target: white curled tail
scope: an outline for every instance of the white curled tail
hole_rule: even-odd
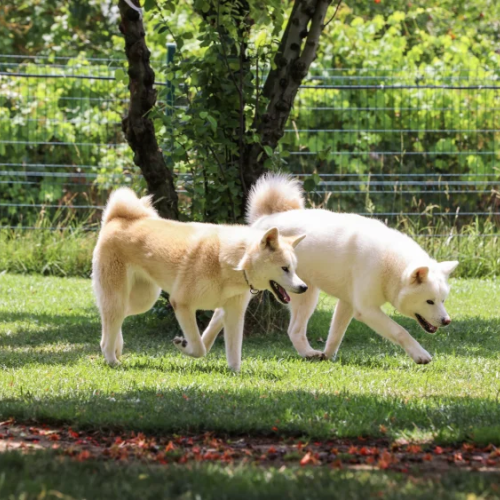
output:
[[[305,205],[302,187],[299,181],[286,174],[280,173],[267,173],[260,177],[252,188],[248,199],[247,206],[246,219],[249,224],[256,222],[260,217],[286,211],[298,209],[303,209]]]

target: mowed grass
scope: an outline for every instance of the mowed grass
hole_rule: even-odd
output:
[[[126,320],[124,327],[125,353],[121,367],[109,368],[104,362],[99,350],[100,326],[89,280],[34,277],[4,274],[0,278],[0,418],[70,423],[74,428],[130,430],[167,434],[213,431],[223,435],[274,435],[321,439],[381,435],[439,442],[460,440],[500,443],[500,358],[500,325],[498,306],[500,287],[495,281],[454,280],[448,308],[455,320],[450,327],[434,336],[425,335],[413,321],[397,317],[434,356],[432,364],[418,367],[402,352],[357,322],[351,324],[336,362],[308,362],[298,357],[284,332],[256,333],[244,341],[242,373],[236,375],[227,369],[222,338],[206,359],[196,360],[183,357],[170,342],[180,330],[171,316],[152,313]],[[137,462],[119,463],[92,459],[82,463],[47,450],[24,456],[15,452],[0,454],[0,498],[100,498],[245,499],[289,498],[308,499],[381,497],[391,499],[446,499],[499,498],[499,474],[452,471],[430,474],[342,470],[293,466],[264,468],[249,464],[201,464],[157,466]],[[324,297],[310,324],[310,337],[318,348],[326,337],[334,300]]]
[[[326,468],[269,467],[263,468],[251,465],[239,466],[222,466],[214,464],[196,464],[190,467],[175,465],[160,467],[148,466],[138,463],[130,464],[98,461],[76,462],[49,452],[23,456],[13,453],[0,455],[0,497],[18,500],[93,499],[148,500],[167,499],[190,500],[224,500],[243,499],[248,500],[281,499],[300,500],[378,498],[391,499],[448,499],[473,500],[498,498],[500,489],[498,475],[473,473],[453,472],[440,476],[421,477],[388,472],[354,471],[338,471]]]
[[[382,339],[362,324],[352,321],[336,362],[308,362],[298,357],[285,332],[254,335],[244,340],[242,371],[236,374],[227,369],[222,336],[207,358],[197,360],[181,356],[170,341],[180,331],[170,316],[162,319],[152,312],[126,320],[124,327],[125,348],[121,366],[111,369],[104,362],[99,349],[100,325],[89,280],[24,276],[4,274],[0,279],[0,417],[51,422],[66,422],[81,428],[121,429],[168,433],[211,431],[228,434],[291,435],[309,438],[356,437],[361,435],[399,437],[443,442],[461,440],[500,444],[500,321],[499,317],[500,285],[493,280],[453,280],[448,309],[454,321],[450,327],[433,336],[424,333],[413,320],[397,317],[435,358],[426,366],[415,365],[403,351]],[[325,297],[310,323],[309,334],[313,344],[320,347],[327,334],[334,300]]]

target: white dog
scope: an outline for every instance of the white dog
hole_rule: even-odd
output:
[[[284,235],[300,234],[307,231],[307,238],[296,251],[298,262],[297,273],[309,286],[307,293],[290,298],[291,318],[288,334],[298,353],[304,357],[334,357],[352,318],[362,321],[382,336],[401,346],[416,363],[429,363],[432,357],[407,331],[383,312],[380,307],[388,301],[402,314],[416,320],[427,333],[435,333],[439,327],[448,325],[451,321],[444,304],[449,292],[448,277],[459,264],[455,261],[438,263],[410,238],[376,220],[352,214],[340,214],[325,210],[304,209],[304,199],[299,182],[281,174],[269,174],[259,179],[249,197],[247,219],[256,228],[263,230],[276,226]],[[306,337],[307,323],[316,307],[320,290],[338,298],[324,352],[312,349]],[[206,346],[210,346],[221,327],[221,311],[216,311],[205,335]]]
[[[282,304],[291,300],[287,292],[302,293],[308,289],[295,273],[297,262],[293,248],[306,236],[282,237],[276,227],[264,230],[243,226],[230,226],[195,223],[184,223],[161,219],[152,206],[150,197],[139,199],[131,189],[121,188],[112,194],[103,215],[103,224],[93,256],[93,285],[102,321],[102,351],[108,363],[115,364],[123,349],[122,324],[125,317],[146,312],[154,305],[162,289],[170,293],[170,301],[185,337],[173,339],[175,346],[186,355],[200,357],[206,354],[205,344],[200,337],[195,316],[196,310],[222,308],[228,365],[235,370],[240,369],[244,315],[253,290],[269,289]]]

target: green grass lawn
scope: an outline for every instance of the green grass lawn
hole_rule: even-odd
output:
[[[14,500],[41,499],[46,500],[99,499],[142,500],[174,499],[183,500],[236,500],[295,499],[300,500],[365,499],[374,498],[415,500],[420,499],[447,499],[474,500],[499,498],[499,477],[492,474],[450,473],[440,477],[418,477],[386,472],[352,471],[338,471],[325,468],[290,468],[282,469],[251,466],[224,467],[216,464],[187,466],[151,467],[140,464],[121,464],[92,461],[81,463],[63,459],[52,453],[27,456],[13,454],[0,456],[0,497]]]
[[[74,428],[141,430],[146,432],[183,434],[208,430],[221,434],[282,435],[316,439],[382,435],[443,443],[461,440],[500,444],[500,284],[492,280],[453,280],[448,310],[454,320],[450,327],[430,337],[409,319],[397,317],[434,357],[430,365],[416,366],[403,351],[377,336],[360,322],[351,323],[336,362],[309,362],[298,358],[285,332],[254,335],[244,340],[242,372],[236,375],[227,369],[222,337],[206,359],[193,360],[178,353],[170,342],[179,329],[170,317],[160,318],[152,312],[125,321],[124,330],[125,348],[121,366],[112,369],[105,364],[99,349],[100,327],[89,280],[2,274],[0,284],[0,418],[70,423]],[[237,468],[231,473],[217,466],[211,473],[206,467],[195,472],[168,472],[179,497],[196,499],[196,489],[187,490],[174,485],[201,476],[209,489],[219,481],[258,489],[268,481],[270,491],[286,480],[285,474]],[[6,461],[23,492],[35,488],[24,475],[41,467],[49,480],[59,481],[57,469],[43,469],[44,460],[35,458]],[[297,491],[311,492],[309,483],[316,478],[327,498],[332,478],[342,482],[348,472],[329,471],[305,472],[296,473],[297,489],[290,489],[290,499]],[[308,329],[312,344],[321,347],[326,336],[334,301],[325,296]],[[411,484],[391,476],[367,475],[351,481],[354,493],[393,481],[411,489]],[[484,490],[473,476],[458,485],[455,493]],[[2,475],[0,465],[0,484],[10,494],[21,495]],[[70,476],[91,465],[64,463]],[[99,472],[120,478],[124,471],[108,464],[108,472]],[[137,474],[159,479],[163,473],[148,469]],[[442,498],[455,498],[445,486]],[[215,494],[199,498],[227,498]]]

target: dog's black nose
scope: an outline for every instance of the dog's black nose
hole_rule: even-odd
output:
[[[445,326],[449,325],[451,323],[451,319],[448,317],[444,317],[446,318],[442,318],[442,325]]]
[[[297,293],[301,293],[299,294],[306,292],[308,289],[309,288],[305,285],[301,285],[299,288],[299,292]]]

